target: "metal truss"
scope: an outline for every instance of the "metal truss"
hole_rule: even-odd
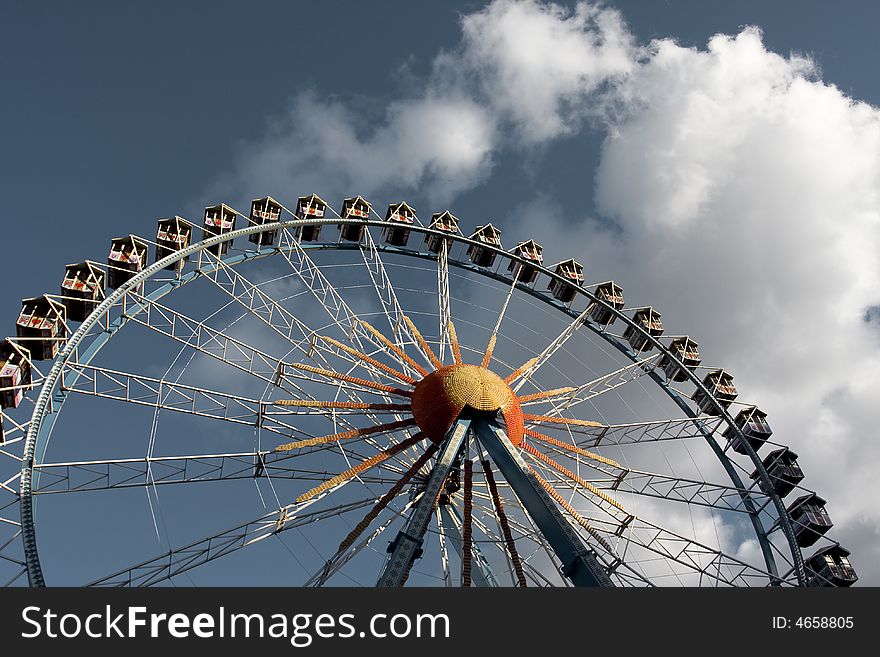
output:
[[[589,382],[580,385],[570,392],[547,400],[554,406],[551,414],[560,415],[573,407],[586,402],[638,379],[652,371],[659,357],[658,353],[627,365],[612,372],[601,376]]]
[[[292,504],[277,511],[267,514],[255,520],[167,552],[159,556],[92,582],[89,586],[113,587],[153,586],[202,565],[286,530],[297,528],[362,508],[374,502],[369,498],[323,510],[301,513],[308,504],[296,508]]]
[[[262,451],[256,452],[120,459],[38,464],[33,467],[38,476],[34,491],[35,495],[66,493],[171,484],[189,483],[265,477],[323,482],[333,478],[331,473],[296,467],[292,462],[294,454]],[[366,483],[385,484],[394,483],[392,478],[363,474],[360,479]]]
[[[369,229],[364,229],[364,239],[360,244],[360,249],[365,267],[369,274],[382,309],[386,317],[395,342],[400,349],[404,350],[407,344],[416,349],[428,365],[432,364],[430,358],[421,347],[404,319],[405,314],[400,304],[390,277],[382,261]],[[410,374],[415,374],[415,370],[407,363],[403,362],[404,371]]]
[[[448,244],[446,240],[442,240],[440,249],[437,258],[438,299],[439,305],[439,360],[444,360],[446,346],[450,344],[449,325],[452,319],[450,304],[449,273],[448,268]]]

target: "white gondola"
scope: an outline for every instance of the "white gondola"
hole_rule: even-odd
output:
[[[692,398],[697,404],[702,412],[709,415],[720,415],[720,411],[715,406],[712,400],[713,396],[726,410],[736,398],[738,394],[733,382],[733,376],[722,369],[716,369],[709,372],[703,379],[703,383],[711,395],[706,395],[700,388],[695,391]]]
[[[688,379],[687,370],[694,370],[702,362],[697,343],[686,335],[673,340],[669,345],[668,349],[687,369],[683,369],[668,356],[664,354],[658,365],[664,372],[667,378],[673,381],[682,382]]]
[[[172,254],[189,246],[192,238],[192,226],[180,216],[169,217],[158,220],[156,243],[156,252],[155,259],[158,261]],[[165,269],[176,271],[181,271],[187,258],[184,258],[166,266]]]
[[[643,307],[635,310],[632,318],[633,322],[654,338],[661,336],[664,330],[660,313],[651,307]],[[623,335],[624,338],[636,352],[646,352],[653,349],[654,344],[648,337],[637,331],[632,326],[628,326]]]
[[[68,320],[81,322],[87,318],[104,297],[105,272],[92,263],[86,261],[81,263],[67,265],[61,287],[62,301],[66,308]]]
[[[622,288],[611,280],[598,285],[595,290],[594,294],[598,300],[603,301],[614,309],[620,311],[624,306],[624,298]],[[590,316],[596,323],[606,326],[613,324],[615,317],[614,313],[608,308],[596,302]]]
[[[28,349],[10,340],[3,340],[0,344],[0,406],[5,409],[18,407],[23,399],[24,394],[32,382],[32,371],[30,359],[30,353]]]
[[[482,245],[499,249],[501,248],[501,231],[490,223],[482,226],[478,226],[474,233],[469,238],[476,241],[480,244],[471,245],[467,251],[467,255],[471,262],[480,267],[488,268],[493,265],[496,257],[496,252],[490,248],[486,248]]]
[[[110,252],[108,256],[108,264],[107,287],[111,289],[117,289],[146,267],[148,256],[148,244],[145,240],[133,235],[112,239]]]
[[[233,209],[225,204],[221,204],[213,206],[206,207],[204,214],[203,234],[204,240],[213,236],[227,234],[235,230],[236,218],[237,214]],[[207,249],[217,257],[225,255],[228,251],[232,242],[230,239]]]
[[[415,223],[416,211],[404,201],[396,203],[390,204],[386,212],[385,220],[389,223],[389,226],[383,229],[382,238],[388,244],[400,247],[406,246],[410,235],[410,227]]]
[[[361,196],[357,196],[344,199],[341,214],[342,218],[358,220],[358,223],[344,224],[338,224],[341,240],[359,243],[364,237],[366,226],[365,222],[369,219],[371,212],[373,206]]]
[[[569,303],[574,299],[578,289],[582,287],[585,279],[583,265],[573,259],[569,259],[557,263],[554,267],[554,272],[563,279],[562,280],[552,279],[548,285],[548,289],[555,298],[564,303]]]
[[[327,203],[315,193],[305,196],[299,197],[297,202],[296,213],[297,219],[323,219],[326,215]],[[304,226],[296,231],[297,237],[302,241],[318,241],[322,225],[311,225],[309,226]]]
[[[61,346],[68,336],[67,328],[65,323],[66,315],[66,310],[63,304],[43,294],[43,296],[22,300],[22,309],[16,324],[16,332],[18,337],[27,339],[28,349],[33,360],[51,360],[56,356]]]
[[[281,204],[271,197],[267,196],[262,198],[252,200],[249,216],[249,225],[262,225],[270,223],[276,223],[280,221],[282,208]],[[260,246],[271,246],[275,241],[277,234],[277,230],[272,230],[251,234],[248,238],[250,242]]]
[[[508,270],[516,278],[518,282],[528,284],[534,282],[538,275],[538,267],[543,264],[543,247],[533,240],[518,242],[512,253],[531,264],[522,263],[516,260],[511,260],[508,266]]]
[[[447,210],[446,211],[433,213],[429,228],[442,232],[456,235],[460,234],[459,225],[459,219]],[[439,253],[444,242],[447,244],[447,253],[453,240],[439,236],[430,234],[425,236],[425,243],[429,251],[433,253]]]

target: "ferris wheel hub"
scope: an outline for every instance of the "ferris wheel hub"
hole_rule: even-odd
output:
[[[524,431],[524,423],[519,400],[509,385],[498,375],[487,368],[468,364],[457,364],[442,367],[430,373],[417,383],[412,395],[412,412],[417,424],[429,439],[436,443],[440,443],[452,425],[466,408],[486,412],[498,412],[504,417],[509,438],[515,446],[521,444]]]

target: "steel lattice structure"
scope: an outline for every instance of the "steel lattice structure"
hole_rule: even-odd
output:
[[[269,197],[255,201],[249,218],[224,205],[207,208],[204,240],[190,244],[194,226],[181,218],[160,221],[155,263],[146,265],[147,239],[115,239],[106,272],[94,263],[70,267],[61,294],[26,301],[18,335],[4,342],[4,371],[3,452],[8,466],[0,490],[0,571],[6,584],[46,585],[38,543],[57,539],[57,532],[39,530],[36,508],[52,501],[146,489],[157,537],[162,537],[153,507],[160,490],[210,489],[250,480],[275,494],[277,508],[92,579],[94,585],[152,585],[174,581],[295,528],[318,555],[302,585],[325,585],[353,572],[383,586],[402,586],[413,575],[450,586],[546,585],[651,586],[673,580],[686,585],[847,585],[856,580],[844,549],[827,537],[823,500],[807,489],[788,508],[782,498],[800,486],[794,454],[783,445],[764,457],[771,433],[761,410],[738,402],[729,373],[701,365],[695,343],[687,336],[665,336],[659,313],[649,307],[624,308],[622,289],[612,282],[586,284],[575,260],[547,268],[532,241],[505,252],[491,224],[465,237],[448,211],[424,227],[406,203],[392,204],[384,221],[362,198],[347,199],[340,214],[315,195],[301,198],[294,213]],[[112,405],[123,424],[127,408],[153,414],[147,455],[52,459],[49,444],[66,404],[72,398]],[[188,366],[162,376],[97,362],[107,346],[128,328],[226,372],[211,386],[183,379]],[[160,416],[210,424],[256,436],[256,442],[238,449],[185,454],[186,431],[175,441],[175,454],[153,454]],[[688,443],[699,444],[721,481],[704,477],[695,458],[696,474],[677,474],[664,446]],[[173,305],[173,299],[196,282],[224,302],[203,320]],[[563,327],[523,345],[529,320],[517,319],[515,306],[529,303]],[[644,418],[628,404],[626,391],[648,387],[664,394],[666,416]],[[585,340],[600,346],[617,364],[584,380],[578,354]],[[486,292],[480,312],[456,314],[455,282]],[[628,462],[629,455],[650,448],[666,460],[667,472]],[[274,347],[255,345],[231,327],[240,321],[270,334]],[[248,270],[263,262],[281,263],[283,278],[256,281]],[[633,414],[607,422],[598,410],[607,399]],[[687,514],[694,531],[667,526],[671,508]],[[264,387],[263,395],[228,388],[233,380]],[[211,318],[232,309],[241,314],[222,329]],[[367,315],[352,300],[368,290],[373,310]],[[696,521],[712,524],[716,540],[705,540]],[[76,272],[85,272],[92,284],[67,286]],[[805,560],[800,549],[820,541],[821,550]],[[287,299],[276,290],[279,281],[296,287]],[[484,325],[472,319],[485,310],[495,313]],[[434,289],[411,288],[421,275]],[[307,306],[323,318],[318,323],[301,309]],[[172,247],[160,238],[177,229]],[[73,289],[96,293],[85,302]],[[118,252],[134,253],[124,268]],[[237,213],[250,225],[234,229]],[[348,285],[332,280],[345,273]]]

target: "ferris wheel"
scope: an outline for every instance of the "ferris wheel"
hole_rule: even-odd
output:
[[[622,287],[613,281],[587,282],[582,264],[571,258],[545,267],[542,246],[530,239],[504,251],[500,230],[489,222],[465,236],[451,211],[437,212],[424,224],[407,202],[390,203],[383,218],[362,196],[346,198],[338,211],[313,193],[299,198],[292,211],[271,197],[255,199],[247,216],[224,204],[207,207],[200,227],[181,217],[160,220],[154,240],[131,235],[112,239],[108,259],[67,265],[59,293],[24,299],[15,334],[0,344],[2,435],[0,571],[4,584],[130,586],[221,584],[511,586],[847,586],[858,580],[846,550],[828,536],[831,521],[820,496],[805,487],[795,451],[774,441],[766,413],[740,398],[730,372],[703,364],[697,342],[688,335],[669,335],[657,309],[645,304],[626,307]]]

